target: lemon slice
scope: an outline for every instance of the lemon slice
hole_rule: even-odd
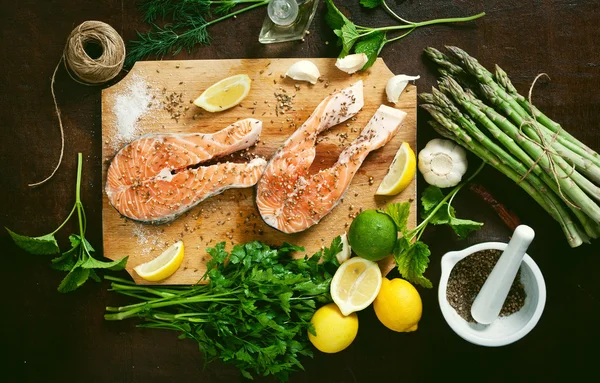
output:
[[[339,308],[342,314],[346,316],[354,312],[362,310],[371,304],[375,299],[381,287],[382,281],[382,275],[377,263],[370,261],[360,257],[353,257],[344,263],[339,267],[331,281],[330,292],[333,300]]]
[[[205,90],[194,102],[195,105],[204,109],[210,112],[216,112],[228,109],[240,103],[249,93],[251,85],[251,79],[245,74],[239,74],[224,79],[214,84]]]
[[[408,143],[404,142],[398,150],[392,162],[386,175],[379,186],[375,194],[378,195],[396,195],[406,188],[413,181],[416,171],[416,159],[415,154]]]
[[[174,274],[181,264],[184,256],[184,246],[182,241],[178,241],[165,250],[162,254],[150,261],[139,265],[134,268],[138,275],[145,280],[150,281],[160,281]]]

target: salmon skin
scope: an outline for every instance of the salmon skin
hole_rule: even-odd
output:
[[[256,143],[262,129],[262,122],[255,119],[245,119],[237,122],[214,134],[151,134],[143,136],[124,147],[114,157],[108,169],[105,189],[110,203],[124,216],[134,220],[156,224],[166,223],[175,219],[205,199],[231,188],[242,188],[254,186],[262,174],[267,164],[263,158],[256,158],[247,163],[219,163],[208,166],[198,166],[202,163],[249,147]]]
[[[338,204],[350,184],[353,177],[368,154],[386,144],[398,131],[406,113],[382,104],[361,133],[340,155],[337,162],[330,168],[321,170],[315,174],[309,174],[309,169],[316,155],[315,147],[318,134],[330,127],[342,122],[355,115],[363,107],[362,81],[349,87],[331,95],[321,102],[306,122],[289,138],[272,158],[257,185],[257,207],[264,221],[269,225],[285,233],[295,233],[303,231],[316,224]]]

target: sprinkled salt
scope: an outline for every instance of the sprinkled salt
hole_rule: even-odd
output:
[[[135,223],[132,231],[132,235],[136,238],[137,242],[141,249],[141,254],[145,256],[150,254],[153,249],[162,248],[167,244],[163,240],[162,235],[164,231],[163,229],[159,229],[151,228],[143,224]]]
[[[152,106],[152,96],[148,91],[148,86],[145,80],[141,77],[137,75],[133,75],[130,80],[125,92],[116,96],[114,105],[112,110],[116,117],[116,129],[114,137],[114,145],[119,146],[136,138],[139,134],[136,127],[138,121]]]

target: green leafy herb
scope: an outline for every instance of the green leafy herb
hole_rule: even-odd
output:
[[[82,165],[82,154],[78,153],[78,161],[76,191],[76,201],[70,213],[63,223],[51,233],[38,237],[29,237],[15,233],[6,227],[6,229],[16,244],[23,249],[31,254],[38,255],[48,255],[61,254],[50,262],[53,269],[69,272],[58,287],[58,291],[64,293],[74,290],[84,284],[89,277],[96,281],[101,281],[93,269],[101,269],[120,270],[124,268],[128,257],[115,261],[107,262],[97,260],[91,256],[94,250],[91,244],[85,239],[86,221],[85,212],[80,197]],[[54,236],[69,220],[77,211],[79,227],[79,234],[72,234],[69,238],[71,248],[62,253]]]
[[[197,45],[210,45],[210,36],[207,30],[208,27],[251,10],[268,4],[270,0],[226,0],[222,1],[200,0],[146,0],[139,5],[145,20],[152,28],[146,32],[137,32],[137,39],[128,44],[126,66],[130,67],[137,61],[150,55],[164,56],[169,53],[175,55],[184,49],[189,51]],[[242,3],[246,6],[237,10],[233,9]],[[162,24],[156,23],[160,19]]]
[[[360,4],[365,7],[368,8],[375,8],[379,6],[383,3],[383,0],[360,0]]]
[[[265,244],[257,241],[234,246],[230,253],[226,251],[224,242],[206,250],[212,257],[207,266],[208,270],[203,279],[208,277],[208,284],[180,287],[152,287],[138,286],[131,282],[108,276],[104,278],[113,281],[111,290],[137,299],[141,302],[122,307],[106,307],[105,320],[120,320],[138,316],[146,321],[140,327],[168,329],[181,332],[181,337],[193,339],[197,342],[207,362],[217,359],[236,366],[245,378],[252,379],[253,375],[272,375],[283,381],[288,379],[289,373],[303,368],[299,358],[312,355],[312,349],[306,332],[316,333],[310,322],[317,307],[331,301],[329,291],[331,279],[339,264],[335,256],[342,249],[341,238],[337,236],[330,245],[310,257],[292,260],[291,253],[304,249],[287,243],[278,248],[272,248]]]
[[[415,228],[407,231],[407,222],[410,211],[410,202],[388,204],[384,210],[394,221],[400,234],[394,249],[394,257],[400,274],[409,281],[427,288],[433,287],[431,281],[423,276],[428,266],[430,253],[428,246],[419,239],[429,223],[436,225],[448,224],[462,240],[472,231],[480,229],[483,224],[478,222],[456,218],[454,209],[451,205],[453,199],[463,186],[472,180],[484,166],[483,162],[480,167],[465,181],[455,187],[445,197],[439,188],[430,186],[424,190],[421,200],[423,221]]]
[[[402,18],[392,11],[384,0],[361,0],[360,4],[367,8],[374,8],[382,5],[390,15],[402,23],[401,25],[397,25],[373,28],[362,26],[355,24],[342,14],[332,1],[334,0],[326,0],[327,10],[325,17],[327,24],[331,27],[338,38],[338,45],[342,46],[342,50],[339,57],[343,57],[352,52],[352,48],[354,48],[354,53],[365,53],[369,60],[362,69],[363,70],[372,66],[382,49],[386,44],[403,38],[419,27],[436,24],[463,22],[474,20],[485,15],[485,13],[481,13],[473,16],[461,18],[451,18],[430,20],[422,22],[412,22]],[[401,34],[390,39],[386,37],[388,32],[394,32],[401,31]]]

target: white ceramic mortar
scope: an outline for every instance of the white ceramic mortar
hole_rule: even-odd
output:
[[[546,289],[544,279],[538,266],[529,255],[525,254],[520,268],[521,272],[521,279],[526,295],[524,306],[517,312],[507,317],[500,317],[489,325],[468,322],[461,317],[449,303],[446,296],[447,285],[451,270],[462,259],[478,251],[491,249],[504,250],[508,244],[499,242],[485,242],[467,248],[461,251],[448,252],[441,258],[442,270],[439,286],[438,297],[441,311],[449,326],[462,338],[474,344],[493,347],[506,345],[515,342],[527,334],[534,328],[541,316],[545,305],[546,297]]]

